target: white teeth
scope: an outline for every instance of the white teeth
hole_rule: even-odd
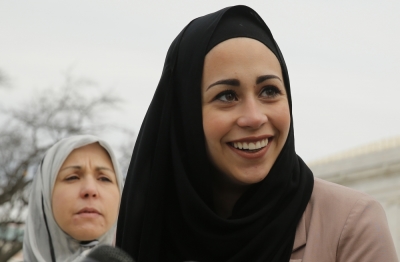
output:
[[[268,145],[268,139],[264,139],[256,142],[248,142],[250,143],[244,142],[233,142],[233,146],[236,148],[241,149],[253,150],[257,150],[262,148]]]
[[[249,150],[254,150],[256,148],[254,143],[249,143]]]
[[[261,143],[261,147],[265,147],[268,142],[268,140],[266,140],[267,142],[266,144],[265,140],[262,140]]]

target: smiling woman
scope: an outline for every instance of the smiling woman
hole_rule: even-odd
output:
[[[61,140],[48,150],[38,170],[33,182],[29,205],[29,210],[24,239],[24,260],[29,261],[78,261],[88,253],[91,249],[99,244],[112,244],[113,242],[122,186],[122,178],[113,152],[106,142],[94,136],[83,135],[68,138]]]

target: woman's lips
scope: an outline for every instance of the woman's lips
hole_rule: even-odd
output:
[[[231,142],[227,143],[233,151],[239,155],[239,156],[250,159],[254,159],[262,157],[267,151],[273,138],[274,137],[263,137],[265,138],[249,139],[243,139],[233,142]]]
[[[233,147],[237,149],[250,150],[257,150],[267,146],[269,141],[268,138],[267,138],[256,141],[249,141],[237,142],[233,142],[230,144],[234,146]]]
[[[97,209],[89,207],[84,207],[86,208],[83,208],[76,213],[79,217],[91,218],[95,218],[96,217],[101,216],[101,214]]]

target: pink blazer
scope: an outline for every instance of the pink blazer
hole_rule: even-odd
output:
[[[297,228],[294,245],[290,262],[397,262],[398,260],[392,238],[389,229],[385,213],[381,205],[371,197],[365,194],[346,187],[315,178],[314,189],[310,200],[301,220]]]

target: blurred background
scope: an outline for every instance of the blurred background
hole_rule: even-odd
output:
[[[27,188],[38,160],[49,145],[62,137],[78,133],[95,133],[110,141],[117,150],[124,169],[128,166],[135,139],[160,77],[167,49],[175,37],[192,19],[218,10],[224,7],[244,3],[239,1],[172,0],[168,1],[77,0],[61,1],[11,1],[1,0],[0,5],[0,225],[0,261],[7,261],[20,249]],[[256,10],[269,26],[284,55],[289,70],[293,100],[293,111],[297,153],[310,165],[316,175],[332,181],[354,187],[377,197],[387,210],[392,233],[400,249],[400,219],[400,166],[400,115],[400,87],[398,78],[400,71],[400,2],[396,0],[313,1],[307,0],[299,2],[283,1],[247,0],[245,4]]]

